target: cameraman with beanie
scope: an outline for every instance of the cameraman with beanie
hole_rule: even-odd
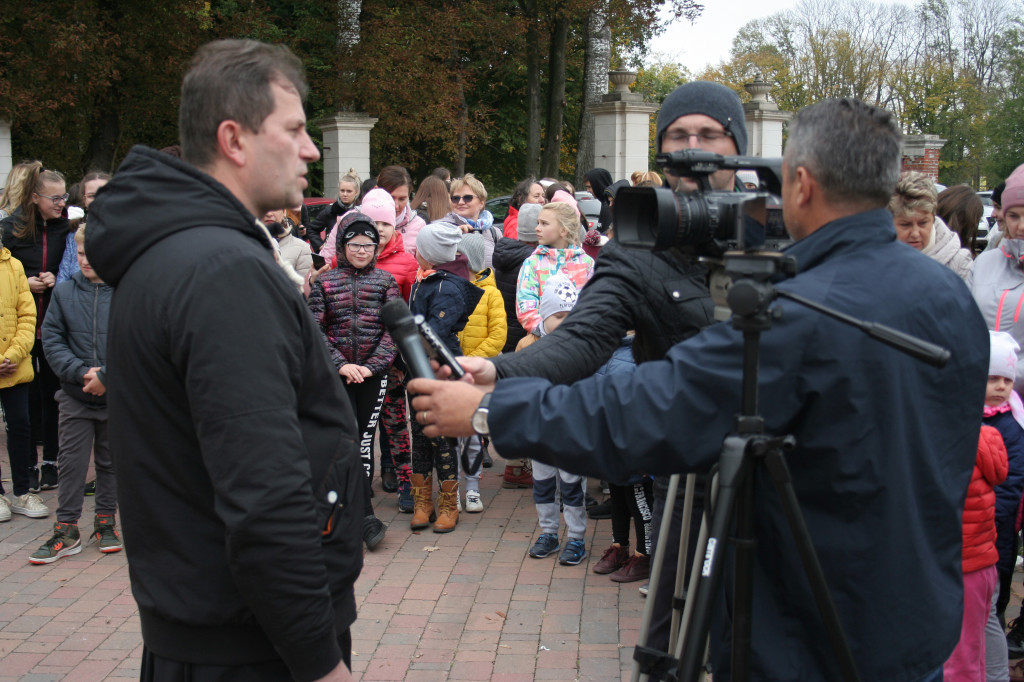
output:
[[[520,352],[498,356],[492,360],[498,377],[534,376],[565,385],[593,375],[610,358],[628,331],[635,330],[634,359],[638,364],[663,358],[671,346],[694,335],[714,321],[714,308],[707,285],[707,270],[693,251],[677,249],[655,253],[622,248],[614,238],[601,249],[593,277],[581,291],[579,302],[558,329]],[[658,115],[656,147],[659,152],[679,151],[694,147],[728,156],[747,153],[747,134],[741,102],[734,91],[718,83],[699,81],[681,85],[666,98]],[[682,495],[673,506],[673,517],[660,580],[647,645],[663,651],[668,648],[672,611],[670,597],[673,593],[683,511]],[[656,544],[667,496],[668,476],[655,478],[652,547]],[[701,518],[704,485],[698,483],[689,557],[692,562]],[[735,188],[735,171],[724,170],[709,177],[714,190]],[[666,173],[669,182],[677,191],[692,192],[698,188],[692,180]]]

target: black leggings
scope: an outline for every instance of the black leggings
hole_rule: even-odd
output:
[[[344,383],[345,388],[355,414],[360,435],[359,448],[365,475],[364,516],[374,515],[371,499],[371,486],[374,470],[373,449],[374,435],[387,389],[387,377],[372,376],[359,383]],[[341,376],[340,381],[346,381]]]
[[[35,467],[39,459],[35,444],[41,441],[43,445],[43,461],[56,463],[59,449],[58,432],[59,408],[54,396],[60,387],[59,380],[50,367],[43,353],[42,342],[37,338],[31,352],[31,358],[35,376],[30,386],[29,400],[30,418],[32,433],[31,467]]]
[[[630,521],[632,518],[636,535],[636,551],[645,555],[650,555],[653,491],[652,479],[645,477],[642,481],[631,485],[618,485],[609,483],[613,542],[625,547],[629,545],[630,529]]]

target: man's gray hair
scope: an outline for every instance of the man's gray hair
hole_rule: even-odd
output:
[[[271,87],[272,82],[295,91],[304,99],[307,91],[302,62],[285,46],[268,44],[253,40],[220,40],[205,44],[198,50],[183,81],[179,113],[179,135],[184,159],[202,169],[214,160],[217,148],[217,130],[223,121],[234,120],[253,132],[258,131],[264,121],[275,109],[275,97]]]
[[[790,125],[785,157],[786,170],[792,174],[799,165],[805,167],[820,185],[826,198],[830,203],[868,208],[882,208],[888,204],[900,174],[902,134],[891,112],[850,98],[823,101],[800,110]]]

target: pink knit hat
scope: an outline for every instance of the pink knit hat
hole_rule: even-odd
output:
[[[365,195],[359,208],[361,212],[375,222],[379,221],[395,227],[396,221],[396,208],[394,200],[388,192],[382,188],[375,188]]]
[[[563,190],[557,190],[554,194],[551,200],[552,203],[565,203],[571,206],[574,210],[578,218],[580,216],[580,212],[577,201],[567,192]]]
[[[1012,174],[1006,179],[1000,206],[1004,212],[1011,208],[1024,206],[1024,164],[1016,168]]]

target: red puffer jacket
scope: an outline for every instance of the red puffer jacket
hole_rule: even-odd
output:
[[[418,267],[415,257],[406,251],[402,234],[396,231],[392,238],[377,257],[376,267],[391,273],[399,287],[402,297],[408,302],[412,286],[415,281]]]
[[[995,520],[995,496],[994,487],[1005,480],[1008,472],[1007,453],[1000,432],[993,427],[983,425],[981,429],[976,460],[965,503],[963,517],[963,540],[962,569],[965,574],[993,565],[998,561],[998,553],[995,544],[996,537]]]
[[[374,376],[383,376],[392,365],[397,352],[397,347],[381,321],[380,312],[385,302],[401,297],[401,293],[392,274],[376,268],[373,262],[361,269],[356,269],[341,255],[338,267],[323,273],[312,288],[308,303],[310,309],[323,334],[329,353],[337,368],[350,363],[364,366],[370,369]]]

